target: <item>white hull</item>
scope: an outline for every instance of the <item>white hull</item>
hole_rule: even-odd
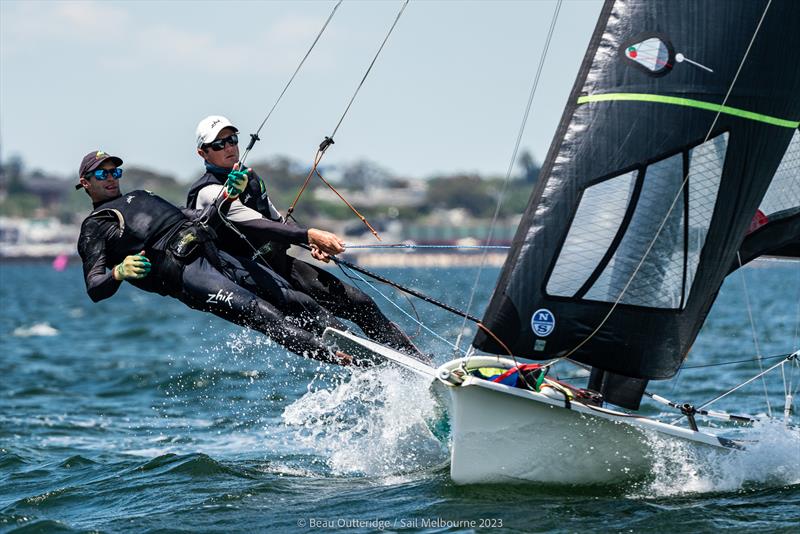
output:
[[[579,483],[583,484],[612,482],[648,471],[647,450],[640,431],[629,426],[584,415],[577,412],[475,386],[466,385],[449,388],[452,402],[451,423],[452,440],[451,477],[458,484],[498,482],[533,481],[555,483]]]
[[[596,484],[619,483],[646,475],[651,469],[654,442],[667,440],[700,452],[729,451],[739,448],[736,443],[713,435],[663,423],[656,420],[572,401],[568,407],[560,394],[548,395],[480,379],[473,376],[458,377],[453,372],[466,363],[462,359],[454,360],[436,369],[398,352],[350,333],[327,329],[325,336],[347,350],[362,350],[376,359],[393,362],[431,380],[436,397],[443,397],[450,415],[451,437],[451,478],[458,484],[509,482],[536,482],[570,484]],[[468,368],[484,366],[510,368],[516,364],[510,359],[476,355],[467,361]]]
[[[602,484],[623,482],[645,475],[650,471],[652,455],[651,444],[653,439],[680,441],[694,449],[729,450],[733,443],[725,442],[712,435],[666,424],[655,420],[573,402],[566,408],[563,398],[507,386],[473,377],[467,377],[460,383],[448,379],[449,371],[461,366],[462,360],[456,360],[439,367],[440,379],[449,389],[451,400],[451,476],[455,483],[534,482],[573,484]],[[478,364],[506,367],[514,364],[510,360],[482,357],[476,357],[485,362]]]

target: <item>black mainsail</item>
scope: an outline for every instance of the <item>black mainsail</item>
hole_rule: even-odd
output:
[[[761,254],[800,255],[800,72],[796,56],[800,48],[800,2],[789,0],[618,0],[605,3],[565,111],[482,322],[517,356],[540,359],[566,356],[594,367],[591,383],[609,396],[610,402],[636,408],[647,380],[669,378],[676,373],[693,342],[727,273]],[[506,350],[480,330],[473,343],[476,348],[501,355]]]

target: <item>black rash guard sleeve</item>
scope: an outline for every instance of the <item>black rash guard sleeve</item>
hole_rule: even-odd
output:
[[[113,278],[113,265],[108,267],[106,258],[105,245],[106,236],[109,231],[114,231],[114,224],[106,221],[99,221],[93,218],[89,218],[83,223],[78,243],[78,251],[83,263],[83,269],[87,292],[93,302],[97,302],[113,296],[119,288],[122,282]]]
[[[308,244],[308,230],[298,226],[275,221],[263,217],[261,218],[235,222],[236,227],[246,236],[249,241],[258,246],[274,241],[291,244]]]

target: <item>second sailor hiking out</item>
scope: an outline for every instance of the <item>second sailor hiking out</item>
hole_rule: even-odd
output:
[[[372,339],[420,358],[426,359],[397,325],[389,320],[367,294],[323,269],[296,258],[287,252],[291,244],[309,245],[314,258],[325,263],[334,255],[344,251],[344,242],[333,233],[314,228],[303,228],[285,220],[270,200],[264,181],[253,172],[246,189],[230,208],[227,219],[235,228],[222,228],[220,243],[224,250],[239,257],[258,257],[290,284],[293,289],[312,298],[333,314],[356,324]],[[201,120],[196,129],[197,154],[204,160],[206,173],[191,186],[187,198],[187,208],[203,209],[214,202],[219,195],[226,180],[239,160],[238,129],[225,117],[212,115]]]

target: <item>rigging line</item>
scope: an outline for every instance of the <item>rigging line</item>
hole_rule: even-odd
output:
[[[690,174],[687,172],[680,187],[675,196],[663,220],[659,226],[653,238],[633,272],[617,298],[599,324],[589,335],[570,351],[556,360],[569,357],[595,336],[608,320],[619,304],[654,246],[674,209],[679,198],[683,197],[684,192]],[[761,27],[772,0],[768,0],[764,10],[736,72],[723,100],[721,106],[725,106]],[[722,107],[717,112],[705,137],[703,143],[707,142],[722,112]]]
[[[305,55],[302,59],[265,118],[257,130],[255,134],[251,134],[251,139],[237,165],[233,167],[237,170],[242,169],[246,170],[245,161],[256,142],[260,139],[258,135],[261,131],[291,84],[306,60],[324,32],[336,11],[343,0],[339,0],[332,10],[330,14],[314,40]],[[219,213],[223,221],[226,221],[226,217]],[[221,190],[217,197],[217,201],[222,192]]]
[[[489,229],[486,240],[487,245],[491,242],[499,213],[516,160],[518,152],[530,113],[537,88],[550,45],[563,0],[558,0],[554,10],[548,32],[531,88],[526,106],[509,163],[506,174]],[[484,251],[470,294],[466,310],[468,314],[471,308],[488,254]],[[461,337],[466,325],[466,316],[465,317],[455,345],[460,346]]]
[[[366,80],[407,5],[410,0],[405,0],[384,39],[352,96],[346,108],[330,136],[325,137],[320,144],[314,159],[311,169],[304,181],[294,200],[287,211],[287,220],[293,217],[293,213],[298,202],[301,196],[309,184],[311,177],[315,174],[344,201],[348,206],[365,224],[376,238],[380,240],[379,236],[375,230],[358,211],[339,194],[322,176],[318,171],[318,167],[326,151],[334,142],[334,138],[361,88]]]
[[[469,320],[476,323],[480,323],[480,319],[454,307],[439,301],[431,297],[413,289],[405,287],[382,276],[344,260],[331,255],[331,259],[336,263],[341,263],[352,270],[366,275],[374,279],[391,286],[403,292],[418,298],[461,317],[465,317]],[[300,247],[310,250],[309,245],[297,245]]]
[[[798,335],[800,335],[800,269],[797,269],[797,279],[798,295],[796,311],[796,317],[794,339],[793,349],[796,350],[800,349],[800,344],[798,344]],[[789,390],[791,391],[793,384],[796,370],[800,365],[792,366],[790,376]]]
[[[691,366],[683,366],[679,369],[682,370],[704,368],[721,366],[730,365],[741,363],[747,363],[759,361],[765,361],[780,358],[785,358],[792,353],[788,353],[786,354],[777,355],[756,359],[740,360],[736,361],[724,362],[712,364],[697,365]]]
[[[403,309],[396,303],[359,274],[358,271],[353,270],[357,277],[371,288],[388,302],[409,318],[438,339],[442,341],[456,350],[461,350],[448,340],[441,336],[421,322],[416,319]],[[342,265],[342,261],[336,261],[336,258],[332,258],[343,271],[345,267],[349,269],[350,265]]]
[[[756,352],[756,358],[758,362],[759,370],[763,372],[763,366],[761,360],[761,356],[757,333],[753,316],[752,309],[743,269],[741,270],[742,266],[741,257],[739,251],[737,251],[737,259],[739,266],[739,272],[742,283],[743,291],[754,344]],[[772,413],[768,393],[766,381],[762,375],[762,382],[767,408],[768,415],[772,418]]]
[[[800,342],[799,344],[800,336],[800,269],[797,269],[797,278],[798,296],[796,310],[796,316],[794,338],[794,342],[793,349],[800,349]]]
[[[759,32],[768,10],[773,0],[768,0],[764,10],[755,30],[746,50],[743,58],[737,70],[733,80],[722,102],[720,111],[718,111],[715,117],[706,139],[707,140],[716,123],[722,112],[722,110],[726,105],[733,88],[744,65],[745,61],[748,56],[756,37]]]
[[[410,297],[406,294],[400,291],[397,291],[406,301],[409,305],[413,311],[417,321],[421,321],[419,313],[416,307]],[[342,265],[336,264],[344,276],[345,276],[354,283],[355,286],[359,286],[358,281],[344,269]],[[421,329],[418,323],[417,331],[414,334],[409,336],[412,340],[419,336]]]
[[[788,356],[782,361],[777,363],[771,367],[724,393],[698,407],[698,410],[708,407],[713,403],[721,399],[768,373],[778,367],[783,365],[787,361],[797,359],[800,355],[800,351],[796,351]],[[670,423],[672,426],[682,419],[684,414]]]
[[[361,80],[357,87],[340,119],[329,138],[333,140],[338,130],[349,110],[362,86],[367,78],[376,61],[403,13],[409,2],[409,0],[405,0],[388,32]]]
[[[790,393],[790,389],[787,389],[787,382],[786,378],[785,365],[781,365],[781,373],[784,389],[784,396],[788,396]],[[785,364],[785,360],[783,363]]]
[[[343,0],[339,0],[334,6],[331,12],[314,40],[281,92],[273,105],[257,130],[255,134],[251,134],[251,140],[240,160],[240,166],[244,166],[245,161],[256,141],[260,140],[259,134],[271,116],[291,84],[321,37]]]

